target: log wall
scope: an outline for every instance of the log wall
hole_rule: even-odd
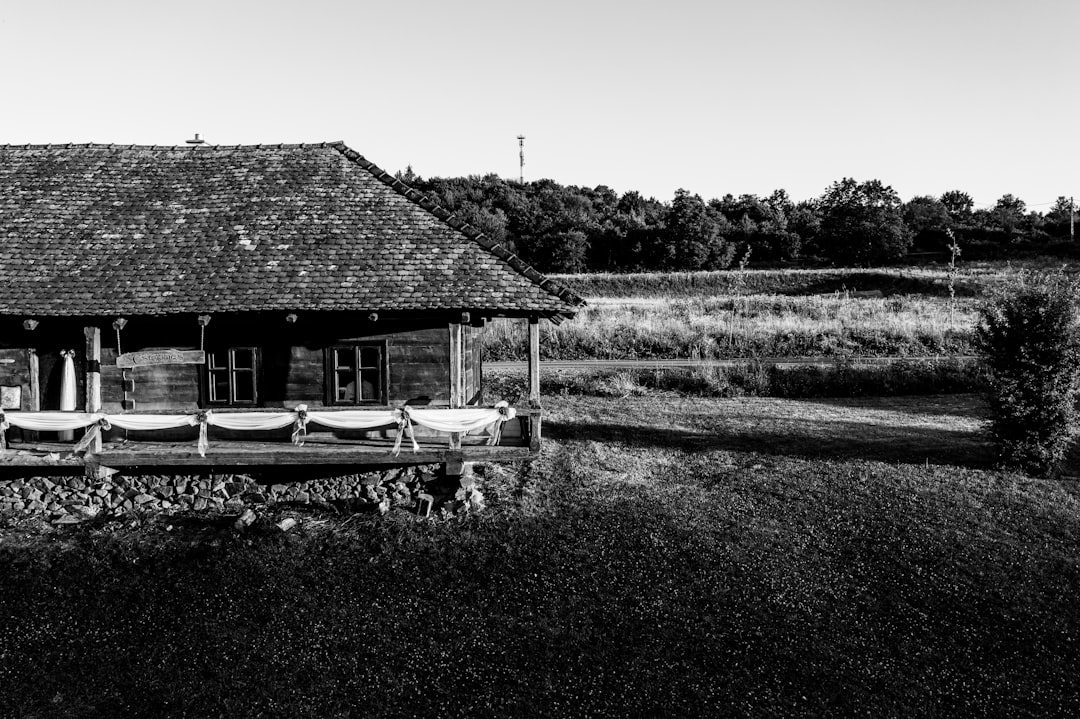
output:
[[[303,403],[315,408],[327,404],[326,348],[356,342],[384,342],[386,350],[386,392],[389,405],[448,406],[450,401],[449,330],[445,317],[373,322],[304,318],[290,325],[281,318],[216,318],[206,328],[203,348],[258,347],[258,406],[291,408]],[[0,321],[0,387],[19,387],[19,410],[58,410],[63,349],[75,349],[77,409],[85,409],[87,374],[85,325],[100,328],[100,377],[101,409],[106,412],[135,411],[194,411],[204,404],[205,366],[198,364],[164,364],[123,369],[117,366],[117,335],[109,320],[84,321],[45,318],[34,331],[25,330],[19,322],[9,318]],[[200,350],[199,329],[193,318],[132,318],[121,332],[119,352],[126,353],[158,349]],[[478,368],[470,367],[470,396],[477,393]],[[33,354],[36,358],[39,405],[34,407]]]

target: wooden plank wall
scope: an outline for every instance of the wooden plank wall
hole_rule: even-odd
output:
[[[449,402],[449,338],[447,325],[435,326],[411,326],[402,330],[351,336],[275,349],[265,347],[262,352],[261,405],[269,407],[293,407],[304,402],[313,408],[325,405],[325,346],[356,341],[386,341],[389,367],[389,403],[448,406]]]
[[[450,397],[449,364],[449,328],[443,318],[418,321],[353,324],[364,332],[335,337],[326,330],[333,323],[272,327],[252,321],[246,328],[227,319],[215,319],[207,329],[207,347],[228,337],[234,346],[249,346],[275,338],[283,344],[260,348],[260,405],[266,407],[323,406],[325,401],[325,347],[352,341],[386,340],[389,369],[388,386],[390,404],[449,406]],[[0,342],[0,359],[14,359],[0,364],[0,385],[20,386],[22,409],[58,409],[62,349],[75,349],[78,409],[85,408],[87,374],[85,356],[87,341],[83,323],[46,321],[34,332],[25,332],[15,325]],[[100,321],[100,375],[102,411],[193,411],[199,407],[203,369],[203,365],[161,365],[118,369],[116,335],[108,320]],[[122,332],[121,348],[124,353],[165,347],[186,350],[198,349],[198,330],[193,319],[181,320],[133,318]],[[30,350],[37,349],[41,405],[34,408]],[[479,369],[470,358],[470,394],[477,392]],[[471,327],[467,338],[471,347],[478,347]]]
[[[448,407],[450,398],[449,345],[449,330],[444,322],[440,326],[413,329],[407,332],[384,336],[389,342],[390,382],[390,399],[392,403],[406,402],[414,404],[429,404]]]
[[[18,348],[0,349],[0,386],[20,388],[20,405],[18,409],[28,411],[32,409],[32,394],[30,370],[30,354],[27,349]]]

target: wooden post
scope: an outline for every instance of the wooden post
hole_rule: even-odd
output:
[[[540,367],[539,344],[539,317],[534,315],[528,318],[528,364],[529,386],[529,406],[532,412],[529,417],[529,450],[535,452],[540,450],[541,431],[540,400]]]
[[[84,329],[85,340],[86,390],[85,411],[89,413],[100,412],[102,405],[101,376],[100,371],[101,349],[101,332],[99,327],[87,325]],[[102,442],[100,436],[88,448],[87,453],[96,454],[102,450]]]
[[[463,367],[462,328],[461,323],[449,323],[449,368],[450,390],[450,406],[455,408],[464,406],[462,387]]]
[[[41,411],[40,368],[40,359],[38,354],[36,348],[28,348],[29,382],[30,388],[29,411]],[[28,441],[35,442],[38,440],[38,433],[27,431],[23,434]]]
[[[36,348],[28,348],[28,355],[30,391],[29,406],[30,411],[41,411],[40,374],[40,360]]]
[[[540,407],[539,353],[539,318],[531,315],[528,319],[528,349],[529,403],[530,407]]]
[[[462,325],[458,322],[449,323],[450,376],[450,407],[459,408],[465,406],[464,387],[464,358]],[[449,442],[450,448],[461,448],[461,433],[451,433]]]

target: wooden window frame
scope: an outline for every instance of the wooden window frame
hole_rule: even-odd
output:
[[[206,407],[258,407],[261,366],[261,354],[258,347],[244,346],[207,350],[204,369],[202,376],[202,405]],[[225,399],[212,399],[215,384],[212,380],[213,372],[224,372],[227,376],[229,397]],[[250,373],[251,391],[252,400],[236,400],[237,373]],[[243,368],[237,369],[235,365],[235,355],[236,351],[251,351],[252,369]],[[214,353],[226,352],[227,362],[226,367],[212,367]]]
[[[389,406],[389,373],[388,348],[386,340],[371,340],[367,341],[341,342],[325,348],[325,401],[327,406]],[[378,385],[379,396],[371,399],[363,399],[358,395],[363,385],[361,375],[362,369],[369,368],[361,365],[361,349],[376,348],[379,353],[379,363],[377,368],[379,372]],[[337,352],[341,350],[353,350],[354,366],[345,369],[351,369],[354,374],[354,380],[357,391],[356,401],[337,400],[337,390],[338,372],[343,370],[337,366]]]

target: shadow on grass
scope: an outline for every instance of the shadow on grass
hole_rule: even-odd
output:
[[[948,284],[943,279],[918,275],[900,275],[895,272],[882,271],[851,274],[838,273],[833,275],[825,275],[798,285],[779,290],[777,294],[792,295],[804,295],[829,294],[848,291],[853,292],[880,291],[884,296],[897,295],[918,295],[940,297],[949,297]],[[954,285],[955,295],[959,297],[972,297],[981,296],[983,289],[973,283],[958,280]]]
[[[823,397],[797,398],[789,401],[843,409],[874,410],[901,412],[907,414],[946,417],[954,417],[971,420],[985,420],[988,416],[988,408],[984,395],[973,393],[877,397]]]
[[[861,422],[832,420],[755,426],[751,423],[735,427],[717,426],[715,433],[698,429],[669,428],[626,424],[548,420],[543,430],[546,437],[564,440],[616,441],[637,448],[671,448],[686,451],[750,451],[780,456],[799,456],[811,458],[861,459],[912,464],[929,463],[981,468],[989,467],[993,461],[992,449],[986,437],[978,431],[944,430],[939,427],[877,426]]]

